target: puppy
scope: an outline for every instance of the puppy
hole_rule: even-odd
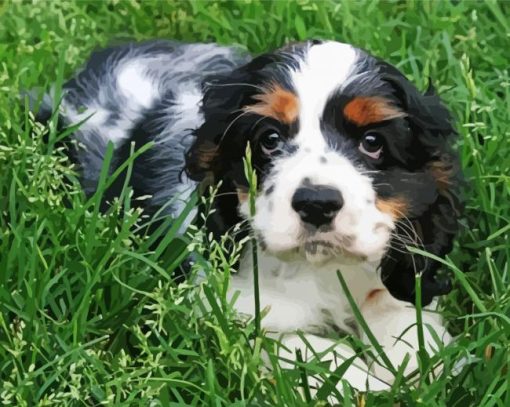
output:
[[[82,123],[72,136],[76,143],[71,153],[78,165],[84,190],[89,194],[95,191],[108,142],[115,146],[111,172],[129,157],[133,142],[136,149],[151,141],[155,145],[136,159],[129,182],[136,196],[151,196],[142,201],[145,212],[177,216],[198,184],[219,186],[213,212],[204,226],[218,238],[245,219],[256,238],[259,259],[261,308],[270,310],[261,322],[268,333],[282,338],[281,356],[292,359],[294,347],[311,356],[330,349],[345,359],[355,353],[322,336],[332,329],[356,333],[369,345],[368,337],[354,322],[353,312],[335,273],[340,270],[360,312],[396,369],[409,353],[408,373],[417,367],[415,353],[418,348],[415,308],[415,275],[421,275],[421,301],[424,306],[451,289],[448,279],[438,277],[438,262],[409,253],[407,245],[416,246],[441,257],[451,250],[461,206],[458,189],[460,173],[456,155],[451,146],[456,136],[449,114],[431,88],[423,95],[395,67],[351,45],[330,41],[310,41],[293,44],[253,58],[235,48],[212,45],[155,41],[146,43],[122,45],[94,53],[84,68],[65,84],[59,115],[60,126]],[[354,387],[380,389],[392,381],[393,373],[376,357],[369,366],[359,359],[344,376]],[[236,307],[240,313],[254,315],[252,257],[248,248],[231,280],[231,295],[239,291]],[[446,344],[450,339],[437,314],[424,312],[425,348],[432,353],[438,345],[433,338],[436,334]],[[258,181],[254,217],[250,216],[243,160],[249,144]],[[107,201],[118,195],[125,180],[123,174],[107,192]],[[45,97],[40,117],[50,114],[51,98]]]

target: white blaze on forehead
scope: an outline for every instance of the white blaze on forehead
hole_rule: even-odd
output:
[[[306,142],[305,138],[311,138],[313,133],[320,131],[320,120],[327,101],[334,91],[347,81],[354,67],[358,57],[356,50],[351,45],[335,42],[328,42],[311,46],[297,69],[291,72],[291,79],[299,99],[300,109],[299,115],[300,131],[295,140],[300,144]],[[314,143],[320,142],[315,138]]]

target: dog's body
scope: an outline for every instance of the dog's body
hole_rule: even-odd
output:
[[[164,213],[176,217],[199,181],[211,184],[222,181],[213,214],[206,225],[218,238],[238,222],[250,218],[246,196],[247,185],[242,162],[247,143],[251,143],[254,167],[259,176],[256,213],[250,224],[259,241],[261,307],[271,309],[262,322],[265,328],[276,335],[287,334],[287,345],[305,347],[293,334],[297,331],[321,334],[332,327],[349,332],[358,331],[353,322],[353,312],[339,284],[336,271],[340,269],[363,316],[395,366],[417,349],[414,302],[415,271],[422,272],[422,301],[428,305],[434,296],[448,291],[448,283],[436,280],[437,263],[409,254],[404,244],[419,244],[438,256],[450,251],[457,220],[456,159],[449,147],[453,131],[447,113],[433,94],[421,95],[396,69],[347,44],[315,41],[290,46],[254,59],[236,49],[203,44],[186,45],[164,42],[122,46],[95,53],[84,70],[66,84],[60,115],[63,126],[84,121],[73,137],[81,144],[73,153],[80,169],[85,192],[92,193],[96,187],[106,148],[110,140],[115,146],[114,167],[128,159],[133,141],[138,148],[152,140],[155,146],[135,160],[131,182],[135,196],[151,196],[142,201],[147,213],[153,213],[165,206]],[[236,305],[239,312],[253,315],[254,304],[251,256],[248,249],[231,281],[231,293],[240,292]],[[437,314],[425,313],[424,322],[446,342],[450,340]],[[368,373],[350,369],[346,376],[351,383],[362,388]],[[381,379],[392,380],[388,371],[376,363],[371,370]],[[112,199],[124,183],[122,177],[107,193]],[[309,335],[309,341],[324,350],[325,339]],[[427,349],[435,347],[433,337],[425,328]],[[406,372],[416,368],[416,359],[412,358]],[[381,382],[369,380],[370,387],[380,388]],[[339,353],[351,355],[345,348],[337,347]]]
[[[203,79],[210,75],[228,72],[247,60],[247,56],[235,49],[208,44],[182,44],[164,41],[156,41],[143,44],[129,44],[99,51],[93,54],[87,65],[65,85],[65,95],[60,106],[62,125],[82,123],[72,137],[82,145],[71,150],[80,169],[82,186],[88,195],[95,192],[108,142],[115,144],[114,167],[129,158],[131,141],[136,142],[136,149],[153,140],[158,146],[137,161],[131,182],[136,196],[152,196],[145,204],[145,209],[151,212],[164,206],[163,215],[177,216],[197,183],[186,178],[183,170],[185,165],[184,155],[193,142],[192,131],[203,122],[203,115],[200,109]],[[44,108],[51,108],[51,101],[46,98]],[[108,197],[114,197],[118,190],[113,188]]]

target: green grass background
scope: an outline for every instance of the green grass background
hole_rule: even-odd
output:
[[[121,211],[118,205],[102,216],[97,210],[98,195],[86,201],[63,152],[42,141],[46,129],[33,125],[23,111],[19,91],[61,82],[83,63],[92,50],[118,40],[160,38],[240,44],[255,53],[273,49],[288,41],[312,38],[330,38],[355,44],[394,63],[423,90],[430,77],[456,119],[460,135],[459,148],[466,177],[467,209],[458,243],[444,265],[455,274],[453,292],[441,300],[442,311],[457,341],[439,352],[431,362],[443,360],[443,372],[430,381],[427,362],[414,377],[418,384],[410,387],[408,379],[398,378],[390,392],[359,394],[345,386],[342,405],[510,406],[510,277],[509,273],[510,189],[510,74],[510,4],[501,2],[360,1],[236,2],[66,1],[1,2],[0,9],[0,404],[16,406],[55,405],[131,405],[135,406],[200,405],[289,405],[324,405],[329,391],[327,387],[317,400],[308,400],[297,391],[302,372],[323,374],[328,367],[313,363],[287,372],[275,367],[271,373],[261,369],[260,348],[271,352],[271,342],[264,337],[250,343],[254,323],[238,324],[224,294],[232,258],[223,256],[220,246],[198,233],[194,248],[201,253],[207,246],[211,253],[203,264],[209,275],[203,299],[191,285],[175,286],[170,276],[183,251],[172,230],[154,253],[148,250],[150,239],[132,233],[145,220],[134,210]],[[453,375],[455,363],[464,357],[465,364],[460,373]],[[51,140],[58,136],[51,127]]]

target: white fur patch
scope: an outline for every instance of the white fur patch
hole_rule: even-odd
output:
[[[171,143],[173,139],[181,139],[184,135],[189,134],[191,130],[196,128],[203,120],[203,115],[200,110],[200,107],[203,95],[200,89],[193,83],[184,83],[178,90],[174,104],[168,106],[168,113],[173,116],[171,121],[161,123],[161,134],[157,138],[158,142]]]
[[[139,60],[134,60],[126,63],[119,69],[119,73],[117,75],[117,85],[122,93],[127,99],[129,103],[136,103],[145,108],[149,108],[158,96],[157,88],[147,75],[147,63]]]
[[[291,72],[291,80],[296,90],[300,105],[299,121],[301,130],[298,135],[299,143],[313,144],[320,142],[315,136],[317,132],[320,118],[324,109],[326,102],[333,92],[349,79],[349,74],[355,66],[357,55],[356,51],[351,45],[335,42],[327,42],[322,44],[311,46],[297,70]]]
[[[84,125],[93,127],[97,128],[103,126],[109,115],[109,111],[96,104],[91,105],[79,112],[75,108],[69,104],[64,99],[60,107],[62,114],[64,114],[69,122],[72,124],[76,124],[86,120]]]
[[[282,342],[291,352],[280,350],[279,355],[290,360],[295,359],[293,352],[295,348],[301,349],[307,359],[313,355],[306,351],[307,347],[294,333],[298,331],[322,334],[333,324],[345,332],[353,332],[354,315],[336,275],[337,269],[341,272],[355,301],[371,331],[382,346],[394,367],[400,366],[408,353],[411,359],[404,372],[409,374],[419,366],[416,356],[418,345],[416,321],[416,311],[413,305],[393,298],[385,288],[376,272],[378,263],[366,263],[355,265],[346,265],[333,262],[323,265],[313,265],[306,261],[281,260],[259,250],[259,273],[260,305],[265,315],[262,320],[262,326],[271,336],[282,337]],[[395,379],[380,359],[375,363],[370,360],[368,366],[358,357],[344,377],[351,385],[361,390],[383,390]],[[248,246],[238,274],[233,275],[229,293],[230,298],[239,292],[235,307],[240,314],[254,315],[254,287],[250,248]],[[433,311],[437,304],[432,304],[423,311],[426,350],[430,354],[435,353],[438,348],[452,340],[443,324],[440,316]],[[329,347],[342,358],[354,356],[354,352],[344,345],[337,345],[334,340],[305,335],[315,351],[322,352]],[[359,330],[362,341],[370,346],[370,341],[363,331]],[[323,359],[331,359],[331,352]],[[439,343],[434,340],[437,335]]]
[[[266,308],[269,312],[262,322],[263,326],[270,332],[293,332],[297,330],[308,332],[322,332],[332,323],[347,332],[352,330],[348,323],[353,315],[339,282],[336,271],[341,271],[355,300],[361,305],[371,288],[385,288],[375,271],[378,264],[366,262],[362,264],[348,265],[333,261],[322,265],[312,264],[304,259],[287,258],[283,260],[259,250],[259,280],[261,309]],[[253,273],[251,252],[248,247],[242,259],[239,273],[233,276],[231,283],[231,292],[241,291],[235,308],[241,313],[253,315],[254,311],[253,284]]]
[[[191,113],[195,113],[195,119],[197,115],[198,117],[201,102],[203,95],[198,87],[194,87],[186,91],[181,93],[178,97],[177,102],[183,110]]]

